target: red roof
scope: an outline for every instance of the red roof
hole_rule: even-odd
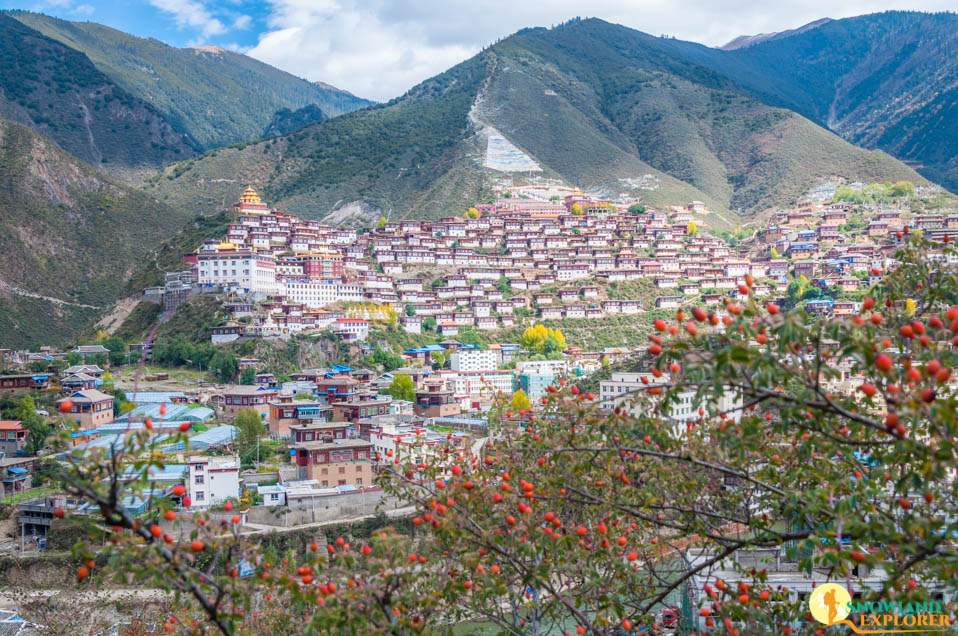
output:
[[[21,421],[7,420],[0,420],[0,430],[11,431],[16,431],[23,430],[22,426]]]

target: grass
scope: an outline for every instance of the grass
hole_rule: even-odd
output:
[[[16,504],[21,501],[59,492],[54,488],[37,488],[17,493],[13,495],[0,498],[0,501],[12,504]]]

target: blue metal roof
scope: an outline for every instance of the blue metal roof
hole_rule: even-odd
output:
[[[230,442],[237,437],[238,431],[233,425],[222,425],[192,436],[189,440],[190,447],[194,449],[204,449],[213,446]],[[164,448],[165,451],[178,450],[185,450],[185,442],[177,442]]]
[[[186,399],[185,393],[181,391],[140,391],[138,392],[131,392],[126,394],[127,399],[132,402],[139,404],[164,403],[168,403],[172,402],[173,398]]]

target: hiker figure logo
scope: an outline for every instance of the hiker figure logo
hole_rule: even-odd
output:
[[[892,634],[941,632],[950,625],[950,617],[944,613],[940,603],[936,601],[928,601],[917,603],[902,603],[897,601],[865,602],[853,603],[850,593],[844,586],[834,583],[825,583],[815,588],[809,598],[809,610],[815,620],[827,626],[842,625],[849,627],[855,634]],[[848,619],[854,613],[853,621]]]
[[[851,600],[850,594],[843,586],[833,583],[825,583],[815,588],[809,599],[809,607],[813,617],[818,621],[827,625],[833,624],[846,618],[849,614],[848,605]]]

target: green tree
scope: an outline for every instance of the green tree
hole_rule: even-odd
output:
[[[432,361],[434,366],[441,368],[445,365],[446,357],[444,353],[439,351],[433,351],[430,355]]]
[[[910,196],[914,194],[914,183],[907,181],[897,181],[892,188],[892,196],[899,197]]]
[[[239,360],[236,355],[228,352],[221,351],[217,351],[210,362],[210,370],[223,382],[229,382],[235,377],[239,366]]]
[[[385,227],[387,223],[387,220],[385,216],[381,216],[379,219],[377,227],[380,229],[386,228]]]
[[[242,370],[239,379],[239,383],[243,385],[253,385],[255,381],[256,371],[253,367],[247,367]]]
[[[631,214],[635,215],[646,214],[646,206],[639,204],[633,204],[629,206],[628,211]]]
[[[399,400],[403,400],[412,402],[415,401],[415,387],[411,377],[405,374],[397,374],[393,379],[388,388],[389,395],[394,399]]]
[[[259,413],[251,407],[238,412],[234,420],[233,424],[237,429],[234,445],[244,466],[252,465],[256,457],[258,442],[266,432],[266,427]]]

